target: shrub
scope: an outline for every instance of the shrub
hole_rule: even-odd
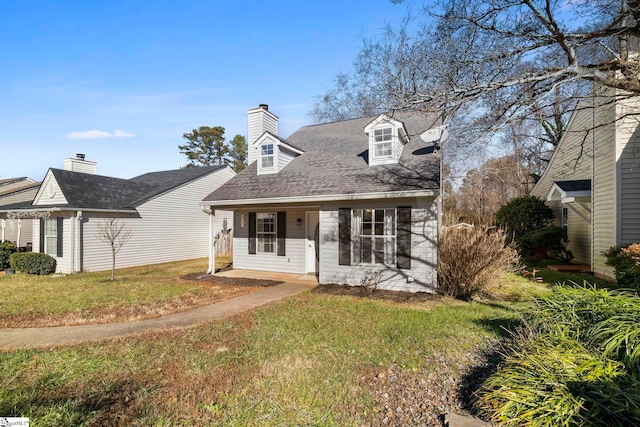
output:
[[[515,352],[507,357],[501,369],[484,383],[478,393],[479,398],[475,405],[479,413],[504,426],[572,426],[617,426],[640,425],[640,381],[636,375],[628,375],[622,363],[592,354],[579,342],[558,336],[543,335],[521,346],[521,350]]]
[[[518,242],[520,253],[523,257],[539,256],[544,257],[550,253],[568,262],[573,258],[571,251],[567,250],[564,240],[565,236],[564,230],[560,226],[551,225],[527,232],[519,237]]]
[[[17,248],[15,244],[6,240],[5,242],[0,243],[0,270],[3,270],[9,267],[9,258],[11,254],[17,252]]]
[[[461,299],[468,299],[477,293],[489,287],[501,279],[505,272],[513,271],[519,260],[518,254],[512,244],[508,243],[505,233],[501,230],[491,233],[475,228],[448,228],[439,236],[438,288],[441,293]]]
[[[631,287],[640,290],[640,243],[632,243],[611,247],[602,254],[607,258],[606,264],[615,268],[616,279],[619,285],[625,287]]]
[[[24,252],[22,253],[15,253],[11,255],[9,260],[11,267],[17,271],[29,274],[45,275],[54,273],[56,269],[56,260],[47,254],[34,252]]]
[[[500,208],[496,213],[496,225],[507,230],[510,234],[514,236],[516,241],[523,235],[528,232],[544,227],[550,224],[554,217],[552,209],[540,198],[533,196],[523,196],[512,200]]]
[[[640,331],[637,326],[640,322],[640,298],[632,292],[610,291],[587,286],[581,287],[556,286],[550,295],[537,298],[533,309],[525,312],[522,332],[514,334],[512,346],[501,368],[485,382],[479,391],[476,406],[480,413],[503,425],[554,425],[615,426],[640,425]]]

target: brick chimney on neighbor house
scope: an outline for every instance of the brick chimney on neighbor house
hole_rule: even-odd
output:
[[[78,153],[75,158],[68,158],[64,160],[64,169],[71,171],[92,174],[97,174],[97,163],[95,162],[85,160],[85,154]]]
[[[252,145],[266,130],[276,135],[278,135],[278,124],[279,118],[271,112],[269,110],[267,104],[260,104],[258,107],[248,110],[248,136],[247,140],[248,146],[248,164],[250,164],[257,160],[258,156],[257,148]]]

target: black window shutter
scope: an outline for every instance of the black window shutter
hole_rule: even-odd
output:
[[[39,252],[44,253],[45,251],[45,241],[44,243],[45,237],[45,219],[41,218],[39,222],[40,222],[40,227],[39,232],[40,236],[39,247]]]
[[[248,227],[248,254],[256,254],[256,248],[257,244],[256,237],[256,212],[249,212]]]
[[[56,256],[59,257],[63,257],[63,219],[62,217],[58,217],[56,218],[57,224],[57,252]]]
[[[277,256],[285,256],[286,252],[286,246],[285,248],[286,242],[286,212],[277,212]]]
[[[411,207],[397,207],[397,267],[401,269],[411,269]]]
[[[339,208],[339,265],[351,265],[351,208]]]

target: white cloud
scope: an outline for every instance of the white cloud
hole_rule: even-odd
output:
[[[113,136],[116,138],[131,138],[136,136],[133,133],[129,133],[124,131],[118,130],[114,130],[113,132]]]
[[[131,138],[136,136],[132,133],[130,133],[119,130],[114,130],[113,132],[109,132],[97,130],[88,130],[90,131],[74,132],[67,133],[67,137],[73,139],[94,139],[117,138]]]

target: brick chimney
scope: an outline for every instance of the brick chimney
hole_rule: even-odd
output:
[[[278,124],[279,118],[271,112],[269,110],[267,104],[260,104],[258,107],[248,110],[248,164],[250,164],[257,160],[258,156],[257,148],[252,145],[266,130],[278,136]]]

